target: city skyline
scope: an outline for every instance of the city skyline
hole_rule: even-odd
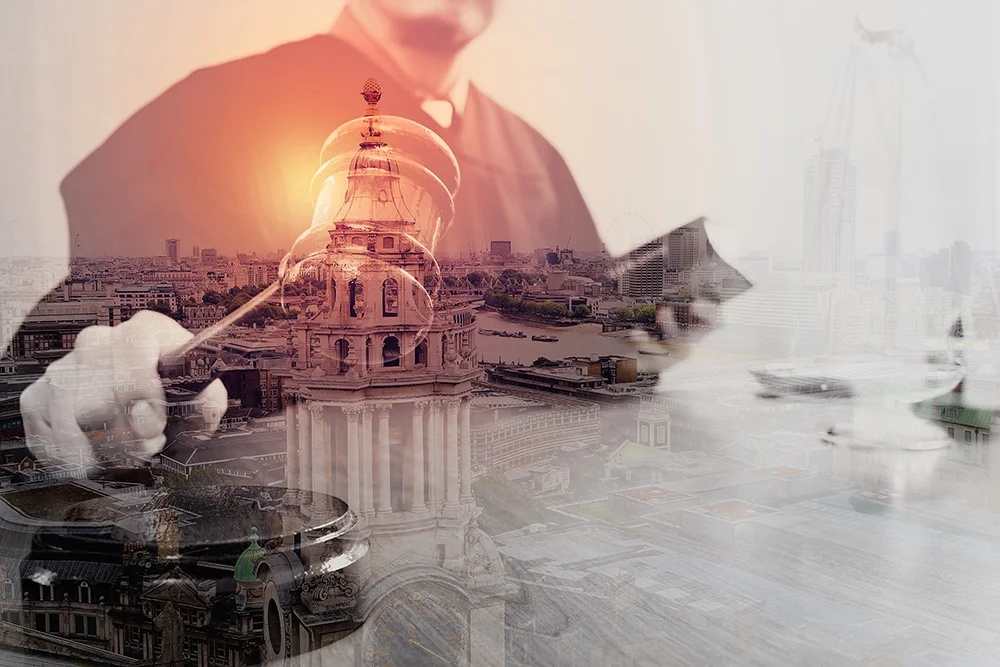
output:
[[[620,149],[615,133],[597,137],[583,128],[610,125],[618,104],[603,104],[586,109],[588,122],[566,123],[556,106],[546,105],[553,71],[568,96],[621,90],[623,68],[637,84],[648,78],[649,55],[627,59],[649,39],[609,44],[616,55],[601,63],[604,51],[580,48],[590,36],[604,34],[627,15],[595,4],[579,34],[567,33],[562,51],[584,60],[567,62],[543,39],[513,57],[526,66],[508,68],[507,41],[566,11],[558,1],[529,12],[515,4],[500,13],[495,31],[469,52],[470,67],[481,73],[482,85],[539,126],[565,154],[605,235],[611,254],[620,254],[675,226],[705,214],[727,224],[757,226],[761,242],[738,251],[767,250],[779,260],[801,255],[801,164],[816,151],[815,137],[847,58],[856,13],[871,30],[902,23],[913,39],[930,83],[925,96],[912,76],[907,84],[913,95],[910,120],[923,126],[907,128],[909,183],[905,183],[904,221],[914,227],[905,234],[903,252],[951,245],[945,237],[956,224],[941,225],[937,220],[958,217],[958,230],[973,247],[993,242],[995,188],[993,109],[982,95],[1000,71],[990,62],[989,39],[981,34],[1000,22],[987,3],[968,3],[957,9],[909,2],[901,20],[891,2],[726,6],[722,1],[698,7],[665,3],[643,26],[644,30],[678,29],[676,40],[652,40],[663,50],[668,96],[657,92],[636,112],[652,153],[671,158],[665,170],[631,173],[644,180],[631,183],[605,167]],[[43,143],[45,132],[70,139],[65,148],[37,152],[49,156],[38,172],[24,168],[4,180],[25,185],[11,191],[38,198],[38,205],[11,199],[9,217],[19,223],[8,250],[15,255],[58,256],[73,244],[59,229],[63,215],[56,184],[63,174],[121,120],[171,82],[204,63],[262,50],[281,39],[306,34],[333,17],[338,3],[316,2],[276,19],[263,11],[246,13],[254,28],[224,41],[203,38],[229,14],[223,6],[212,9],[200,29],[172,9],[130,13],[147,37],[130,47],[129,65],[110,66],[111,54],[96,53],[85,45],[106,42],[113,23],[81,8],[71,22],[75,33],[93,35],[71,51],[54,55],[60,71],[72,71],[74,63],[101,61],[89,69],[108,73],[100,85],[117,93],[103,105],[68,115],[77,105],[60,103],[71,88],[50,82],[48,66],[38,62],[42,114],[33,130],[10,144]],[[865,80],[861,77],[854,158],[866,177],[858,185],[858,253],[878,251],[884,229],[887,178],[885,152]],[[741,49],[743,58],[721,62],[703,53],[697,43],[718,43]],[[192,34],[192,49],[179,55],[159,26],[172,25],[176,34]],[[612,231],[615,219],[632,210],[652,224],[648,233],[639,225]],[[17,234],[33,226],[47,231],[42,245],[27,244]],[[931,98],[936,106],[935,138],[927,134],[927,105],[922,96]],[[676,109],[677,91],[689,91],[700,106]],[[676,140],[672,127],[698,130],[697,139]],[[512,77],[509,73],[530,71],[545,62],[537,78]],[[759,34],[777,34],[774,46],[762,49]],[[37,19],[55,29],[64,24],[53,15]],[[688,62],[690,74],[668,66],[672,62]],[[11,45],[29,38],[25,32],[11,36]],[[702,154],[721,156],[714,167]],[[624,203],[621,192],[641,192]],[[885,99],[880,104],[883,116],[892,105]],[[929,171],[930,155],[942,166]],[[784,100],[784,110],[774,108],[773,100]],[[782,126],[783,136],[775,136],[772,125]],[[311,164],[299,179],[308,183]],[[692,164],[702,183],[692,182]],[[993,141],[971,141],[982,133]],[[888,74],[881,64],[873,76]],[[971,104],[962,112],[956,100]]]

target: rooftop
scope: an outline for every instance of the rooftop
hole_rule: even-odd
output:
[[[107,496],[79,485],[63,484],[36,486],[0,494],[0,499],[28,518],[50,521],[64,520],[73,509],[85,507],[89,510],[88,514],[95,514],[99,516],[87,516],[91,520],[111,519],[120,515],[112,509],[115,500]]]
[[[633,499],[652,504],[658,504],[672,502],[678,500],[691,498],[692,496],[676,492],[661,486],[651,485],[623,491],[622,490],[621,494]]]
[[[738,522],[773,514],[775,510],[741,500],[728,500],[717,503],[689,510],[696,513],[704,514],[730,522]]]
[[[810,471],[788,466],[777,466],[779,467],[768,468],[766,471],[776,476],[786,479],[800,479],[810,475]]]
[[[173,286],[168,284],[164,285],[147,285],[133,284],[131,285],[126,285],[116,288],[116,293],[127,292],[170,292],[173,290]]]
[[[208,463],[230,461],[238,459],[283,454],[286,446],[284,432],[269,430],[267,431],[231,431],[211,436],[194,432],[178,434],[161,452],[161,458],[166,458],[184,465],[204,465]]]

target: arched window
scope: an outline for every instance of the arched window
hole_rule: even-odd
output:
[[[365,365],[366,371],[372,371],[372,350],[373,346],[372,339],[368,337],[365,343]]]
[[[349,342],[345,339],[341,338],[336,341],[334,345],[334,351],[338,372],[342,373],[347,371],[347,360],[350,350]]]
[[[446,335],[442,335],[441,340],[441,364],[443,368],[446,363],[446,358],[447,342],[448,340]]]
[[[396,280],[392,278],[387,278],[382,286],[383,316],[394,317],[398,315],[398,284]]]
[[[390,236],[384,236],[383,239],[383,249],[395,249],[395,241],[394,237]]]
[[[400,367],[400,351],[399,340],[393,336],[389,336],[384,339],[382,351],[383,367]]]
[[[14,600],[14,595],[13,582],[8,578],[4,579],[3,592],[3,599],[8,600]]]
[[[425,366],[427,363],[427,341],[425,340],[417,345],[414,352],[414,363],[418,366]]]
[[[358,236],[355,236],[351,238],[351,244],[357,246],[362,246],[364,245],[364,241],[362,237]]]
[[[78,602],[87,604],[91,603],[91,591],[89,585],[86,581],[82,581],[79,585],[78,590]]]

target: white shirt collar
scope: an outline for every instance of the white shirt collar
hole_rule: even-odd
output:
[[[413,90],[414,95],[422,99],[421,108],[443,127],[451,127],[453,114],[463,115],[465,111],[470,89],[470,79],[460,72],[457,78],[447,95],[443,98],[418,90]],[[369,36],[350,11],[345,10],[335,22],[331,32],[335,36],[347,42],[358,51],[370,57],[383,60],[388,59],[384,53],[371,52],[379,48],[370,43]],[[382,64],[399,80],[404,82],[407,80],[392,70],[396,69],[391,61]],[[443,104],[446,100],[451,105]]]
[[[464,113],[469,91],[469,82],[468,78],[462,78],[452,89],[448,96],[444,99],[426,99],[421,102],[421,109],[435,120],[441,127],[448,128],[453,124],[455,114],[460,116]]]

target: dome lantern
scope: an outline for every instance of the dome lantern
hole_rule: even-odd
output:
[[[265,556],[265,552],[258,542],[258,533],[255,526],[251,531],[250,543],[237,560],[234,570],[234,578],[237,583],[251,584],[259,581],[254,571],[258,561]]]

